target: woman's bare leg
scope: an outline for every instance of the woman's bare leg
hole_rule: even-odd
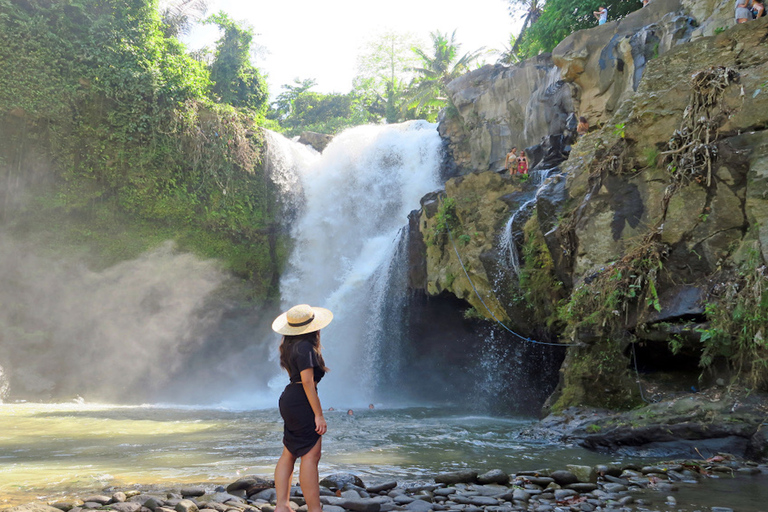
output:
[[[275,512],[293,512],[289,505],[290,492],[292,481],[294,466],[296,458],[293,454],[284,447],[283,452],[276,466],[274,477],[275,481],[276,495],[276,505]]]
[[[301,457],[301,461],[299,475],[300,486],[309,512],[322,512],[322,507],[320,502],[318,465],[321,457],[321,446],[322,438],[320,438],[312,449],[306,454]],[[286,512],[277,510],[274,512]]]

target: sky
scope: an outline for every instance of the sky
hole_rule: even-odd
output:
[[[324,93],[346,93],[350,91],[356,71],[356,60],[368,41],[375,40],[377,35],[387,31],[413,34],[427,45],[430,33],[437,30],[449,34],[456,30],[456,39],[461,45],[461,54],[481,48],[502,50],[508,45],[510,33],[519,31],[522,21],[508,14],[508,0],[388,0],[384,2],[373,2],[345,0],[310,1],[306,0],[270,0],[262,2],[235,0],[210,0],[208,14],[222,10],[238,21],[246,21],[254,30],[254,42],[265,49],[254,63],[267,76],[272,100],[281,92],[281,84],[292,84],[295,78],[316,80],[317,85],[311,90]],[[197,27],[187,39],[188,44],[193,50],[207,44],[212,47],[218,36],[218,30],[212,26]],[[496,61],[496,54],[485,57],[490,64]]]

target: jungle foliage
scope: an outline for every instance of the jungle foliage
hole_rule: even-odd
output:
[[[275,122],[276,126],[271,127],[289,137],[300,135],[304,130],[333,135],[347,128],[367,123],[372,120],[370,115],[362,104],[359,96],[354,91],[347,94],[332,93],[328,94],[319,93],[309,90],[317,84],[314,79],[302,79],[296,78],[293,85],[287,84],[282,85],[283,91],[272,104],[266,118]]]
[[[261,138],[257,129],[266,105],[266,87],[260,73],[248,61],[251,33],[221,13],[209,19],[223,29],[211,67],[192,59],[162,20],[154,0],[0,0],[0,116],[4,116],[6,139],[0,143],[1,168],[10,183],[29,183],[22,164],[32,151],[45,153],[51,167],[47,189],[35,188],[34,198],[14,211],[3,208],[3,222],[52,231],[69,230],[97,250],[114,255],[123,253],[117,245],[130,246],[125,258],[156,243],[154,233],[163,233],[203,256],[220,256],[235,274],[251,282],[254,298],[276,297],[279,270],[286,251],[275,227],[275,200],[271,186],[260,165]],[[92,229],[82,229],[93,218],[101,219]]]
[[[620,19],[641,7],[642,3],[638,0],[577,0],[573,1],[559,0],[547,0],[542,9],[540,2],[511,0],[511,11],[515,17],[522,10],[526,18],[526,22],[530,19],[530,24],[524,26],[523,30],[516,39],[513,47],[514,53],[520,57],[525,58],[552,51],[560,42],[575,31],[596,26],[598,23],[593,14],[601,5],[608,8],[608,22]],[[531,20],[530,9],[535,9],[539,12]],[[522,2],[523,8],[519,9]]]

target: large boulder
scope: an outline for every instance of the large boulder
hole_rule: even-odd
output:
[[[563,132],[569,114],[574,111],[571,88],[559,79],[559,74],[548,55],[542,55],[513,66],[501,65],[488,65],[457,78],[447,86],[452,103],[456,108],[443,115],[438,128],[442,137],[446,139],[454,160],[463,172],[503,169],[506,155],[513,146],[522,149],[538,143],[543,137]]]
[[[677,45],[689,40],[694,27],[694,20],[683,12],[680,0],[655,0],[651,4],[628,15],[623,19],[590,29],[575,32],[562,41],[552,52],[552,60],[560,69],[562,79],[573,84],[576,97],[576,109],[581,116],[586,116],[592,126],[606,123],[616,111],[621,102],[637,90],[647,63]]]

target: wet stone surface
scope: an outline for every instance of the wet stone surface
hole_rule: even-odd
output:
[[[627,465],[570,466],[566,469],[526,471],[515,474],[496,469],[484,472],[466,471],[437,474],[433,483],[384,481],[367,485],[354,474],[336,474],[325,478],[321,487],[321,500],[324,512],[384,512],[399,511],[422,512],[557,512],[630,511],[725,512],[741,509],[707,503],[706,492],[694,506],[686,505],[678,498],[680,486],[702,490],[724,478],[737,479],[759,479],[765,487],[768,483],[768,466],[721,455],[705,460],[684,460],[644,466]],[[93,510],[109,510],[117,512],[275,512],[274,482],[255,476],[246,476],[228,485],[209,488],[198,486],[160,492],[156,490],[144,492],[134,489],[106,489],[101,493],[88,495],[73,501],[47,504],[33,503],[7,509],[3,512],[89,512]],[[291,508],[296,512],[308,512],[299,486],[291,489]]]

